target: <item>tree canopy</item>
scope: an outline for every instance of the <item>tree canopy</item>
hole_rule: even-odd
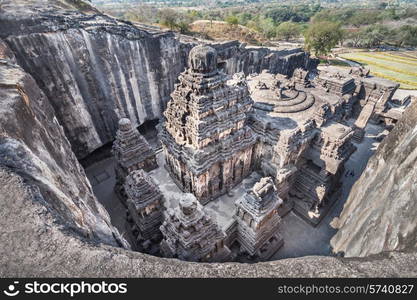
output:
[[[234,26],[239,24],[239,19],[234,15],[230,15],[226,17],[225,20],[228,24]]]
[[[340,24],[328,21],[321,21],[319,22],[315,22],[311,24],[305,33],[305,40],[306,48],[313,51],[318,56],[323,55],[327,55],[331,50],[334,47],[342,40],[343,36],[343,32]]]
[[[284,22],[279,25],[276,30],[276,36],[287,41],[293,38],[295,38],[299,36],[301,32],[301,26],[296,23],[289,21],[288,22]]]

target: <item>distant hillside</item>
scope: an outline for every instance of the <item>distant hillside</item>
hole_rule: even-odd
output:
[[[241,25],[231,25],[225,22],[221,21],[198,20],[192,23],[190,27],[190,30],[195,33],[199,33],[203,38],[217,40],[230,40],[232,36],[234,40],[235,39],[251,44],[257,45],[265,42],[261,35],[255,31],[251,29]]]
[[[205,7],[209,6],[214,7],[223,7],[238,6],[243,4],[264,3],[277,3],[277,1],[271,0],[90,0],[95,4],[125,3],[146,3],[153,4],[158,3],[163,5],[161,6],[194,7]],[[387,4],[394,6],[398,6],[413,5],[417,4],[417,0],[397,0],[393,1],[387,0],[323,0],[319,1],[315,0],[285,0],[278,2],[282,5],[316,4],[318,1],[322,6],[337,7],[346,7],[350,6],[371,7]]]

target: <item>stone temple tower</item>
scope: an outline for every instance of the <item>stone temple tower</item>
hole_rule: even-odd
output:
[[[238,235],[237,240],[241,246],[241,249],[246,252],[251,256],[260,261],[267,260],[283,245],[283,240],[278,231],[279,226],[281,219],[278,213],[278,208],[283,202],[278,196],[272,177],[264,177],[254,185],[253,189],[247,192],[243,197],[236,201],[236,212],[235,216],[238,226]]]
[[[116,173],[116,191],[120,194],[122,199],[125,200],[126,196],[123,185],[126,177],[129,173],[135,170],[142,169],[149,171],[158,167],[156,160],[155,152],[142,135],[138,131],[137,129],[133,128],[130,120],[126,118],[119,119],[119,129],[116,134],[116,138],[113,145],[113,151],[116,161],[115,171]]]
[[[158,187],[149,175],[143,170],[137,170],[132,172],[126,177],[126,181],[124,186],[127,197],[127,219],[131,226],[132,232],[136,241],[137,247],[142,250],[146,250],[151,244],[151,240],[154,242],[159,242],[162,237],[159,227],[162,225],[163,219],[163,213],[165,209],[164,204],[164,198]]]
[[[164,114],[166,120],[161,128],[160,137],[163,146],[167,168],[175,182],[183,191],[192,193],[204,204],[229,190],[249,174],[251,170],[252,152],[256,139],[252,131],[247,125],[247,116],[252,107],[252,102],[246,84],[242,83],[229,85],[225,74],[220,72],[217,67],[217,51],[209,46],[196,46],[189,53],[189,68],[179,76],[180,83],[176,85]]]
[[[161,252],[166,257],[175,257],[182,260],[198,262],[222,262],[230,260],[230,250],[224,243],[225,235],[219,228],[192,194],[179,194],[176,196],[181,197],[178,208],[172,209],[168,209],[165,214],[165,220],[160,229],[164,237],[161,243]]]

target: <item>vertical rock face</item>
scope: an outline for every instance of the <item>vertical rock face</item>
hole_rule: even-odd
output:
[[[330,242],[335,252],[344,252],[346,257],[361,256],[361,257],[386,251],[411,249],[417,247],[417,116],[417,103],[414,103],[405,113],[393,130],[384,140],[379,147],[376,153],[370,160],[359,180],[355,183],[339,219],[335,223],[340,229]]]
[[[101,146],[113,140],[117,127],[117,120],[124,116],[129,117],[134,125],[138,125],[147,120],[159,118],[182,66],[176,63],[179,59],[179,44],[172,34],[165,34],[155,37],[150,35],[133,39],[99,30],[70,29],[65,31],[49,33],[37,33],[8,37],[7,42],[15,53],[20,64],[33,75],[51,102],[77,157],[81,158]]]
[[[61,126],[58,122],[53,110],[45,96],[36,84],[33,78],[9,60],[0,59],[0,167],[2,171],[2,180],[7,180],[8,176],[18,175],[26,186],[31,186],[35,201],[39,201],[51,213],[55,216],[58,224],[65,224],[64,227],[77,232],[83,236],[95,242],[101,242],[115,246],[126,245],[116,229],[111,225],[109,216],[105,209],[99,204],[93,194],[92,189],[81,166],[78,162],[73,152]],[[13,207],[13,203],[8,202],[19,201],[23,199],[6,199],[0,196],[2,208]],[[9,58],[5,56],[1,58]]]
[[[296,68],[303,68],[310,69],[315,67],[315,61],[310,59],[309,54],[299,48],[288,50],[273,50],[266,48],[245,48],[240,45],[236,49],[234,54],[225,58],[225,73],[232,74],[239,72],[243,72],[248,75],[252,73],[259,73],[263,70],[267,70],[272,73],[276,74],[277,73],[288,75],[292,75],[292,74]]]
[[[219,43],[211,43],[210,46],[215,48],[218,54],[218,64],[222,71],[230,75],[241,72],[247,75],[254,73],[259,73],[264,70],[267,70],[271,73],[278,73],[291,76],[296,68],[301,68],[310,70],[316,68],[318,61],[317,59],[311,59],[309,53],[300,48],[286,49],[281,49],[257,47],[251,47],[236,40]],[[186,62],[188,53],[196,44],[189,43],[187,44],[183,43],[181,46],[183,51],[182,58],[183,62]]]

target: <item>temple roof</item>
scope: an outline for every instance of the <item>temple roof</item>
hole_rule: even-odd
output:
[[[211,73],[217,70],[217,51],[213,48],[209,46],[203,45],[199,45],[190,50],[189,56],[189,66],[192,71],[198,73]]]
[[[162,199],[163,197],[158,187],[153,180],[143,169],[132,171],[126,178],[125,189],[128,198],[138,210],[142,209],[148,205]]]
[[[270,211],[280,205],[282,202],[278,195],[272,177],[264,177],[254,184],[253,188],[246,193],[243,197],[236,202],[236,205],[240,207],[249,213],[258,221]]]
[[[267,72],[263,72],[248,77],[248,84],[252,99],[254,100],[255,114],[262,116],[263,120],[274,123],[272,126],[282,130],[292,130],[303,125],[310,120],[313,120],[316,112],[324,105],[337,106],[340,102],[341,96],[326,92],[323,88],[307,87],[293,82],[282,75],[275,75]]]

